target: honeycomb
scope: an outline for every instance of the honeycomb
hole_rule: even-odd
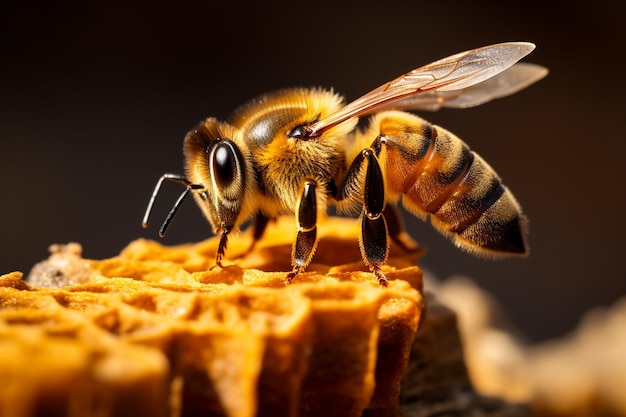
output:
[[[71,416],[331,416],[392,415],[397,410],[401,383],[424,308],[421,270],[415,265],[419,250],[406,251],[393,245],[386,273],[391,282],[383,289],[363,266],[358,246],[359,224],[352,219],[328,218],[319,224],[320,243],[312,264],[287,287],[283,282],[290,265],[291,244],[296,231],[293,218],[283,218],[270,225],[264,237],[253,246],[249,232],[231,239],[223,268],[213,268],[218,239],[212,238],[198,243],[170,246],[143,239],[132,242],[117,256],[104,260],[84,259],[79,244],[53,245],[48,259],[34,266],[26,281],[19,271],[0,276],[0,395],[0,414],[10,416],[66,415]]]

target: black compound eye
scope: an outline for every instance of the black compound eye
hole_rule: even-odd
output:
[[[216,185],[221,189],[226,189],[232,185],[235,180],[239,177],[240,157],[239,153],[231,142],[227,140],[223,140],[216,144],[211,155],[211,171]]]

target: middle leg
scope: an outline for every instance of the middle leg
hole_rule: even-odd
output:
[[[298,273],[304,271],[311,261],[317,245],[317,183],[313,180],[309,179],[305,181],[296,212],[296,216],[298,225],[298,232],[292,248],[292,260],[293,270],[286,276],[285,283],[289,284]]]

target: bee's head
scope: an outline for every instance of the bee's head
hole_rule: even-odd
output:
[[[215,118],[209,118],[201,123],[197,128],[188,133],[184,141],[185,166],[187,179],[193,183],[203,186],[194,191],[194,196],[198,204],[216,232],[228,233],[232,230],[236,230],[242,222],[249,217],[254,198],[250,195],[254,189],[254,178],[248,150],[237,129],[227,124],[218,122]]]

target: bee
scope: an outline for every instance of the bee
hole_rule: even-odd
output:
[[[425,220],[429,217],[433,226],[462,249],[479,256],[492,257],[527,254],[527,220],[513,195],[490,166],[453,133],[404,110],[471,107],[518,91],[545,76],[548,71],[541,66],[517,62],[536,47],[528,42],[507,42],[461,52],[411,71],[382,85],[348,104],[334,91],[317,88],[293,88],[262,95],[237,109],[227,123],[208,117],[184,138],[185,175],[165,174],[158,180],[143,218],[143,226],[147,227],[154,203],[164,180],[181,183],[185,188],[163,222],[159,234],[163,236],[184,199],[191,193],[215,232],[220,235],[215,262],[221,268],[229,237],[237,233],[243,224],[254,217],[253,241],[261,237],[269,221],[283,215],[294,215],[298,230],[292,247],[292,269],[285,277],[286,285],[310,263],[318,243],[316,223],[332,204],[338,212],[356,215],[362,226],[358,241],[363,261],[383,287],[388,284],[383,268],[388,258],[390,239],[399,242],[402,229],[395,207],[400,201],[409,212]],[[357,127],[358,118],[370,116],[368,127]]]

